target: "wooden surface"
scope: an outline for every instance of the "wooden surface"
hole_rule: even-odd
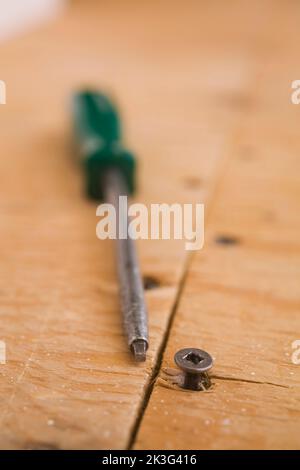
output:
[[[1,339],[7,344],[7,365],[0,365],[0,447],[33,449],[74,448],[300,448],[300,367],[291,363],[291,343],[300,337],[299,302],[299,108],[290,102],[290,83],[297,77],[300,9],[296,2],[206,2],[190,1],[187,9],[179,2],[116,1],[77,1],[63,19],[0,47],[1,77],[7,84],[7,105],[0,107],[1,242]],[[206,241],[204,250],[188,257],[182,241],[144,241],[138,245],[144,275],[156,278],[159,287],[146,292],[152,341],[146,365],[133,365],[122,333],[112,243],[96,240],[96,206],[83,197],[81,173],[72,159],[69,143],[68,100],[71,90],[90,83],[114,91],[122,107],[128,142],[140,158],[140,189],[135,200],[145,202],[205,202],[206,212]],[[207,393],[186,392],[175,385],[173,352],[187,346],[203,347],[214,355],[213,388]],[[216,242],[217,236],[232,236],[236,243],[227,246]]]

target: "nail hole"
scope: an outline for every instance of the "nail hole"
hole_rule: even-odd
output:
[[[230,245],[238,244],[240,242],[238,238],[231,236],[222,235],[217,237],[216,236],[215,242],[219,244]]]
[[[223,103],[231,108],[238,109],[247,109],[252,108],[253,104],[253,100],[251,96],[247,94],[243,93],[235,92],[230,92],[228,93],[224,93],[219,95],[218,98],[219,102],[223,102]]]
[[[186,187],[189,189],[199,189],[197,188],[201,187],[202,183],[201,179],[196,177],[187,177],[184,182]]]
[[[264,215],[264,219],[268,222],[274,222],[276,220],[276,216],[274,212],[272,211],[265,211]]]
[[[240,158],[244,160],[251,160],[253,158],[254,154],[254,149],[250,146],[245,146],[241,148],[240,153]]]
[[[156,288],[159,287],[160,283],[157,279],[151,276],[145,276],[143,277],[143,281],[144,289],[147,290],[151,290]]]
[[[185,357],[186,360],[193,363],[194,365],[198,365],[200,363],[205,359],[201,357],[201,356],[192,352],[192,353],[187,354]]]

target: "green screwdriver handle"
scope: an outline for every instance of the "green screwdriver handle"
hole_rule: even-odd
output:
[[[89,197],[96,199],[103,199],[103,189],[101,185],[101,177],[108,168],[118,168],[123,177],[128,189],[128,193],[132,194],[135,188],[135,169],[136,165],[134,155],[123,147],[120,121],[116,107],[109,98],[100,92],[88,90],[84,90],[75,94],[73,98],[73,124],[75,135],[75,142],[78,149],[80,158],[83,164],[86,177],[86,186]]]

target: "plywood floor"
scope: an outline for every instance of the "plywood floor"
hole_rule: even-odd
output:
[[[291,103],[291,82],[299,77],[300,5],[293,1],[259,1],[201,2],[116,0],[102,1],[76,1],[63,18],[0,47],[0,79],[7,83],[7,104],[0,107],[1,248],[0,339],[7,344],[7,363],[0,366],[0,448],[21,449],[126,449],[300,448],[300,366],[292,363],[292,342],[300,338],[299,152],[300,107]],[[128,143],[139,156],[139,189],[135,200],[148,204],[154,202],[205,202],[206,236],[204,249],[191,255],[186,252],[183,241],[141,241],[139,250],[143,274],[156,280],[156,288],[145,291],[149,310],[151,344],[147,364],[133,365],[122,334],[112,243],[96,240],[96,205],[84,198],[82,177],[71,152],[68,103],[71,91],[91,83],[114,93],[122,108]],[[215,358],[211,390],[203,393],[184,391],[174,384],[174,352],[188,345],[208,350]],[[221,243],[223,236],[232,239],[232,244]]]

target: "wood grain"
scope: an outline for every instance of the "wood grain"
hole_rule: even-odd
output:
[[[0,365],[0,448],[33,449],[125,448],[134,441],[136,425],[140,424],[135,448],[299,447],[299,369],[290,362],[291,344],[299,331],[299,268],[298,177],[299,161],[298,126],[300,109],[290,103],[290,82],[297,78],[299,6],[294,2],[267,1],[191,2],[183,8],[181,1],[76,1],[62,19],[0,47],[0,78],[7,83],[7,104],[0,107],[1,256],[1,338],[7,345],[7,365]],[[68,101],[72,90],[91,83],[115,94],[122,108],[128,143],[140,157],[138,202],[205,202],[207,217],[206,249],[190,260],[181,241],[144,241],[138,244],[143,274],[158,280],[158,288],[146,292],[150,321],[151,343],[147,364],[137,366],[131,361],[122,332],[113,259],[113,244],[96,240],[96,206],[84,198],[82,176],[70,149]],[[175,351],[190,344],[208,349],[216,358],[213,390],[203,394],[182,391],[172,384],[164,369],[174,367],[172,357]],[[163,363],[144,416],[141,408],[160,358],[161,347],[167,339],[169,322],[174,317]],[[238,237],[239,244],[225,246],[214,242],[222,234]],[[182,295],[178,310],[173,311],[180,287]]]
[[[0,108],[1,239],[1,339],[7,344],[7,365],[1,366],[0,397],[0,448],[50,449],[73,448],[124,448],[128,445],[163,340],[186,262],[184,241],[144,241],[138,245],[143,273],[158,280],[159,288],[147,292],[150,322],[151,344],[147,365],[136,366],[128,353],[121,326],[112,243],[96,240],[96,206],[84,198],[82,176],[74,160],[69,143],[69,100],[72,90],[89,83],[114,92],[122,107],[128,141],[139,157],[140,187],[136,200],[144,202],[209,202],[223,166],[226,146],[226,129],[237,117],[235,110],[216,122],[216,108],[202,102],[205,95],[219,89],[219,83],[210,83],[211,71],[218,67],[217,56],[188,54],[194,39],[190,32],[191,11],[180,25],[186,40],[177,34],[177,26],[169,18],[171,3],[151,5],[146,2],[77,2],[64,18],[19,39],[0,46],[1,78],[7,83],[7,105]],[[242,78],[229,74],[226,86],[242,89],[247,66],[244,61],[232,59]],[[182,10],[179,2],[171,5],[178,23]],[[194,33],[205,39],[194,20]]]
[[[299,125],[300,109],[290,103],[290,85],[296,76],[295,65],[298,61],[298,53],[293,41],[299,37],[299,6],[290,1],[286,10],[281,2],[272,2],[272,11],[265,17],[263,8],[256,9],[258,29],[253,30],[253,35],[248,45],[255,58],[255,77],[245,96],[246,107],[237,126],[231,133],[230,155],[217,192],[207,226],[205,247],[192,261],[170,334],[161,369],[154,386],[135,444],[136,449],[300,449],[300,367],[292,362],[292,342],[300,337],[299,297],[300,256],[299,235],[300,231],[299,214],[300,205],[299,176]],[[173,356],[177,349],[190,346],[208,350],[216,360],[212,373],[213,387],[207,392],[190,392],[178,388]],[[240,28],[248,19],[248,9],[240,18]],[[223,243],[224,238],[232,243]]]

